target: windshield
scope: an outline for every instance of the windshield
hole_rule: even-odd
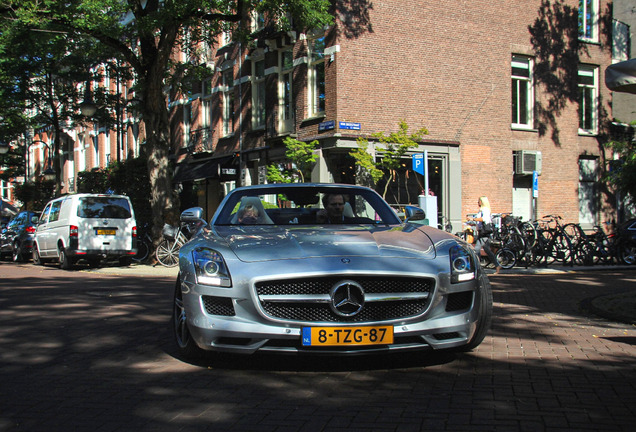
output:
[[[294,186],[280,186],[245,188],[235,191],[227,197],[213,221],[214,225],[324,225],[329,224],[352,225],[399,224],[400,222],[395,213],[378,194],[369,189],[360,187]]]

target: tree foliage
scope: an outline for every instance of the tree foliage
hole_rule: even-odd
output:
[[[314,152],[319,143],[317,140],[307,143],[287,136],[284,141],[287,150],[285,154],[290,163],[284,163],[272,164],[268,166],[267,180],[271,183],[280,183],[303,182],[311,175],[311,170],[316,161],[317,157]]]
[[[374,133],[370,136],[377,140],[376,150],[380,159],[374,161],[374,157],[368,152],[369,140],[365,138],[359,138],[357,142],[358,147],[349,153],[356,161],[356,165],[360,168],[362,172],[368,174],[372,182],[373,186],[386,175],[389,175],[383,193],[383,197],[385,197],[390,183],[395,179],[397,171],[401,164],[404,156],[410,149],[417,148],[418,144],[429,131],[425,128],[421,128],[413,133],[409,134],[409,125],[403,120],[399,122],[398,131],[387,134],[383,132]]]
[[[620,157],[616,160],[611,161],[610,168],[607,174],[607,180],[615,186],[622,194],[626,202],[636,206],[636,135],[633,131],[636,130],[636,122],[632,122],[630,126],[625,127],[626,132],[620,139],[611,141],[607,145],[612,151]]]
[[[235,39],[248,40],[252,37],[250,24],[253,11],[263,12],[276,22],[280,30],[288,30],[293,22],[294,29],[321,28],[334,21],[329,12],[330,0],[69,0],[62,2],[58,0],[0,0],[0,28],[59,34],[68,47],[67,52],[81,54],[80,44],[99,47],[109,52],[117,63],[129,68],[135,79],[135,95],[140,101],[140,114],[146,126],[147,140],[147,169],[151,187],[150,198],[155,229],[154,237],[158,239],[163,220],[173,217],[179,209],[177,196],[172,184],[172,174],[168,160],[171,149],[167,98],[176,97],[188,74],[200,70],[201,61],[197,57],[199,42],[206,42],[213,46],[218,34],[229,29]],[[186,53],[187,63],[176,63],[173,54],[178,47]],[[58,50],[52,57],[57,60],[61,56]]]

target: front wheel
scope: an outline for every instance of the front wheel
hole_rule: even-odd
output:
[[[181,244],[175,241],[171,240],[163,239],[159,244],[156,250],[155,254],[158,262],[162,265],[166,267],[175,267],[178,263],[179,256],[179,252]]]
[[[466,345],[457,349],[458,351],[463,352],[471,351],[483,342],[491,326],[493,311],[493,296],[490,283],[486,277],[482,274],[478,293],[480,301],[478,318],[476,330],[472,337]]]
[[[181,288],[180,280],[177,279],[174,295],[172,320],[174,337],[178,348],[182,356],[189,359],[200,357],[203,352],[196,344],[193,339],[188,328],[186,311],[183,300],[183,294]]]
[[[508,269],[513,268],[516,264],[516,257],[515,253],[511,250],[507,248],[502,248],[497,252],[496,256],[500,266],[504,269]]]
[[[33,263],[34,265],[38,265],[38,266],[43,264],[41,260],[37,246],[34,243],[32,255]]]

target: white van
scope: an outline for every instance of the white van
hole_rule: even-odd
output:
[[[137,250],[137,228],[133,208],[129,198],[122,195],[74,194],[55,199],[47,203],[40,217],[35,236],[35,243],[33,249],[33,262],[38,265],[46,261],[58,261],[62,269],[70,269],[79,259],[84,259],[93,267],[99,266],[101,260],[107,258],[119,258],[121,265],[128,265]]]

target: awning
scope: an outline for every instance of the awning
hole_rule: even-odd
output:
[[[636,59],[631,59],[629,60],[610,65],[606,70],[605,79],[606,86],[612,91],[636,94]]]
[[[173,177],[173,183],[180,183],[206,179],[219,179],[223,181],[237,180],[238,176],[238,158],[233,156],[227,156],[222,158],[210,159],[203,161],[194,161],[178,164],[175,169]]]

